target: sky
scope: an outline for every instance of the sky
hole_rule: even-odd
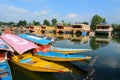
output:
[[[0,21],[8,22],[12,21],[14,22],[18,22],[20,20],[26,20],[28,22],[34,21],[32,20],[39,21],[42,25],[45,18],[46,19],[50,21],[54,18],[56,18],[58,22],[62,22],[63,19],[65,23],[66,22],[70,22],[72,23],[79,22],[90,22],[93,16],[97,14],[98,15],[106,19],[107,23],[110,24],[114,24],[112,23],[119,24],[120,24],[120,0],[0,0]]]

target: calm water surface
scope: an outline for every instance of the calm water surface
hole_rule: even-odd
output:
[[[57,37],[57,39],[55,43],[52,44],[55,46],[69,48],[90,48],[93,50],[88,52],[76,53],[79,55],[88,55],[92,57],[92,60],[90,61],[78,61],[66,62],[58,63],[67,66],[75,72],[71,73],[50,73],[32,72],[15,65],[14,64],[10,62],[10,64],[12,71],[13,76],[13,80],[120,80],[120,37],[118,36],[101,36],[91,37],[87,36],[81,37],[82,36],[77,36],[77,38],[70,37],[72,38]]]

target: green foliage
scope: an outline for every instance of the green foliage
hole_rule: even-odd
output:
[[[16,26],[16,24],[15,23],[11,21],[12,22],[0,22],[0,25],[7,25],[12,26]]]
[[[105,18],[103,18],[102,23],[107,23]]]
[[[32,24],[36,26],[39,26],[40,24],[40,23],[34,20],[33,20]]]
[[[26,26],[27,24],[26,20],[20,20],[17,25],[18,26]]]
[[[89,24],[88,22],[82,22],[82,24],[90,25]]]
[[[45,19],[43,23],[44,25],[49,26],[50,26],[50,22],[49,21]]]
[[[99,45],[95,43],[95,39],[97,38],[93,37],[92,37],[90,41],[90,46],[92,50],[96,50],[97,49],[101,47]]]
[[[117,43],[120,43],[120,37],[118,36],[113,36],[112,38],[112,42],[113,41]]]
[[[91,27],[94,31],[96,29],[96,25],[100,24],[103,20],[103,18],[98,15],[94,15],[91,21]]]
[[[55,26],[57,22],[57,19],[53,18],[55,19],[52,19],[52,26]]]
[[[118,24],[112,24],[113,31],[120,31],[120,25]]]

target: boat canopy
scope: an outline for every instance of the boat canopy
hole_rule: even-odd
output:
[[[5,41],[0,38],[0,50],[11,51],[9,52],[14,52],[14,51]]]
[[[35,48],[39,47],[35,44],[20,37],[16,35],[12,34],[4,34],[0,36],[2,37],[1,38],[6,42],[16,51],[20,54],[23,54],[25,52],[34,48]]]
[[[42,37],[29,34],[18,34],[18,36],[23,38],[29,40],[38,44],[46,45],[53,42],[53,40],[51,39],[47,39]]]

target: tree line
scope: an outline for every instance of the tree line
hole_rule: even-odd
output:
[[[0,21],[0,26],[2,25],[15,26],[19,26],[17,27],[22,26],[32,25],[37,26],[43,25],[50,26],[55,26],[61,24],[64,26],[70,26],[71,25],[70,21],[69,23],[64,22],[64,20],[63,20],[60,22],[58,22],[56,18],[53,18],[51,21],[51,23],[49,20],[45,19],[44,20],[42,24],[38,21],[33,20],[33,21],[28,23],[26,20],[21,20],[17,23],[10,21],[12,22],[4,22]],[[90,22],[90,26],[92,30],[95,30],[96,29],[96,25],[99,24],[107,24],[106,19],[96,14],[96,15],[93,16]],[[118,24],[112,24],[113,30],[118,31],[120,31],[120,25]],[[84,24],[89,25],[89,22],[78,22]]]

